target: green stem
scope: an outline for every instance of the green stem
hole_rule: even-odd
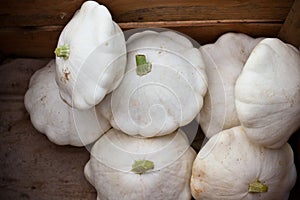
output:
[[[267,192],[268,190],[268,186],[258,180],[258,178],[256,178],[255,182],[249,184],[248,192],[253,193],[258,193]]]
[[[152,64],[151,63],[146,61],[146,57],[147,56],[143,55],[140,54],[135,56],[136,60],[136,64],[137,68],[136,69],[136,73],[140,76],[146,75],[147,74],[151,71],[152,67]]]
[[[142,174],[149,170],[154,169],[154,163],[152,161],[146,160],[137,160],[133,163],[131,171],[133,172],[141,175]]]
[[[70,53],[70,49],[69,45],[62,45],[64,46],[60,46],[56,48],[54,52],[57,57],[61,57],[65,59],[65,60],[69,58]]]

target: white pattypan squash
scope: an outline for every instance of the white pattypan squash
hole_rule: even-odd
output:
[[[236,81],[241,72],[246,61],[251,52],[258,42],[262,40],[261,38],[255,39],[241,33],[226,33],[219,38],[215,43],[202,46],[200,49],[206,64],[206,69],[208,80],[208,91],[205,96],[202,110],[197,118],[205,135],[209,138],[215,134],[225,129],[231,128],[240,124],[235,107],[235,99],[234,90]]]
[[[58,87],[55,81],[55,63],[53,59],[48,65],[34,73],[30,80],[29,87],[25,95],[25,101],[24,99],[25,106],[30,115],[31,122],[36,129],[42,133],[45,133],[50,140],[55,143],[61,145],[66,145],[68,144],[76,146],[82,146],[93,142],[99,138],[102,134],[110,128],[109,122],[98,112],[93,108],[86,110],[77,110],[72,108],[61,99]]]
[[[56,73],[56,80],[59,86],[61,96],[68,104],[79,109],[88,109],[99,103],[104,97],[108,93],[117,87],[120,82],[125,71],[126,63],[126,50],[125,39],[123,33],[117,24],[113,21],[109,12],[105,6],[101,5],[94,1],[87,1],[82,4],[80,11],[79,9],[62,31],[58,41],[57,47],[55,51],[57,68]]]
[[[103,115],[109,119],[113,127],[131,135],[139,135],[145,137],[150,137],[163,135],[171,133],[179,127],[187,124],[193,120],[200,111],[203,104],[203,96],[205,95],[207,87],[207,82],[204,63],[201,54],[197,48],[194,48],[190,40],[175,32],[171,31],[165,31],[159,32],[147,30],[131,35],[127,41],[127,61],[126,73],[118,88],[112,92],[106,101],[106,106],[110,106],[110,109],[106,109]]]
[[[296,180],[296,171],[294,163],[293,153],[291,147],[287,143],[279,149],[269,149],[250,142],[241,126],[220,132],[213,136],[200,151],[195,160],[193,166],[191,181],[191,189],[193,197],[197,200],[249,200],[287,200],[289,196],[290,191],[294,185]]]
[[[195,159],[196,153],[189,145],[186,135],[180,130],[165,136],[150,138],[133,137],[115,129],[111,129],[106,133],[92,147],[90,159],[86,165],[84,171],[86,178],[97,190],[97,199],[122,200],[144,199],[147,200],[178,200],[191,200],[191,194],[189,185],[193,160]]]
[[[270,38],[262,40],[255,48],[246,63],[242,72],[237,81],[235,89],[236,101],[236,108],[240,121],[246,132],[248,137],[254,142],[267,147],[273,148],[277,148],[285,144],[293,132],[295,132],[300,126],[300,54],[298,49],[275,38]]]

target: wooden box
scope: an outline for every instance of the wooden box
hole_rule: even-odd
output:
[[[43,135],[39,133],[33,128],[23,104],[23,99],[31,75],[38,69],[44,66],[50,59],[55,58],[53,53],[59,35],[63,27],[71,18],[74,13],[82,4],[83,0],[2,0],[0,6],[0,55],[1,60],[0,75],[0,191],[0,199],[6,200],[13,199],[36,199],[40,200],[57,199],[61,200],[68,199],[96,199],[96,193],[94,189],[85,179],[83,173],[83,168],[89,157],[89,152],[84,148],[79,148],[68,146],[59,146],[52,143]],[[164,27],[173,29],[189,35],[203,45],[214,41],[222,34],[228,32],[242,32],[254,37],[278,37],[284,41],[293,44],[298,48],[300,44],[300,0],[182,0],[178,1],[168,0],[144,0],[140,1],[132,0],[100,0],[99,3],[103,4],[111,11],[113,18],[120,26],[124,30],[141,27]],[[295,163],[300,172],[300,152],[299,147],[300,143],[299,134],[294,134],[289,141],[295,151]],[[300,190],[299,178],[289,198],[296,200]]]

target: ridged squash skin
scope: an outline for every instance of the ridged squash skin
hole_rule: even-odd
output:
[[[191,194],[189,185],[192,165],[196,155],[195,151],[191,148],[185,135],[181,130],[165,136],[150,138],[133,137],[115,129],[111,129],[98,140],[92,147],[90,159],[86,165],[84,171],[86,178],[97,190],[97,200],[163,200],[170,199],[191,200]],[[132,166],[136,160],[147,160],[154,163],[153,168],[141,174],[133,173]]]
[[[57,45],[56,54],[56,78],[62,98],[71,106],[78,109],[88,109],[98,104],[104,97],[108,93],[117,87],[121,80],[125,71],[126,61],[126,50],[124,34],[118,25],[112,19],[111,15],[106,7],[97,3],[96,1],[85,1],[69,22],[64,28],[60,35]],[[65,54],[64,47],[68,48],[69,52]]]
[[[236,82],[235,91],[235,101],[237,113],[242,126],[243,126],[249,139],[253,142],[269,148],[279,148],[287,142],[290,137],[300,126],[300,51],[291,45],[287,44],[276,38],[268,38],[261,41],[254,49],[248,59],[241,74]]]
[[[29,87],[25,95],[24,103],[27,111],[30,115],[30,118],[33,125],[39,132],[43,133],[48,137],[50,141],[59,145],[64,145],[83,146],[93,142],[99,138],[102,134],[110,128],[109,122],[94,108],[86,110],[78,110],[71,107],[63,101],[60,96],[58,87],[55,80],[55,61],[51,60],[47,65],[34,73],[30,80]]]
[[[184,36],[175,32],[169,30],[160,32],[152,30],[147,30],[133,34],[129,37],[126,43],[127,49],[127,60],[126,73],[118,88],[111,93],[105,103],[102,113],[111,123],[113,127],[131,135],[146,137],[162,136],[174,132],[176,129],[189,123],[196,117],[203,105],[203,98],[207,89],[207,80],[205,70],[205,65],[203,61],[202,56],[198,49],[193,46],[192,42]],[[151,70],[142,75],[137,74],[138,69],[136,60],[138,55],[145,56],[147,64],[151,65]],[[104,108],[110,107],[108,110]]]
[[[208,91],[205,96],[204,100],[204,104],[197,118],[205,135],[209,138],[221,131],[236,126],[240,125],[240,121],[239,121],[235,106],[235,87],[236,81],[241,73],[246,62],[250,54],[254,48],[263,38],[257,38],[255,39],[247,35],[240,33],[230,33],[232,32],[221,35],[215,43],[205,45],[200,47],[200,50],[203,56],[206,66],[206,71],[208,79]]]
[[[293,152],[289,144],[285,143],[280,149],[271,149],[263,147],[251,142],[248,138],[243,128],[239,126],[225,130],[213,136],[199,152],[193,164],[191,183],[191,189],[193,197],[197,200],[275,200],[287,200],[289,196],[290,191],[293,187],[296,181],[296,170],[294,162]],[[249,192],[250,183],[251,185],[257,180],[267,186],[267,191],[261,192]]]

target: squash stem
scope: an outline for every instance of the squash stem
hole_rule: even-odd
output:
[[[67,45],[62,45],[64,46],[60,46],[56,48],[54,52],[57,57],[61,57],[65,59],[65,60],[69,58],[70,52],[70,47]]]
[[[149,170],[154,169],[154,163],[152,161],[146,160],[137,160],[133,163],[131,171],[137,174],[141,174],[140,175],[144,173]]]
[[[258,180],[258,178],[255,178],[257,179],[253,182],[249,184],[248,192],[251,193],[258,193],[267,192],[268,190],[268,186]]]
[[[135,56],[136,60],[136,67],[137,65],[136,71],[137,75],[142,76],[147,74],[151,71],[152,67],[152,64],[149,62],[147,62],[146,57],[147,56],[139,54]]]

